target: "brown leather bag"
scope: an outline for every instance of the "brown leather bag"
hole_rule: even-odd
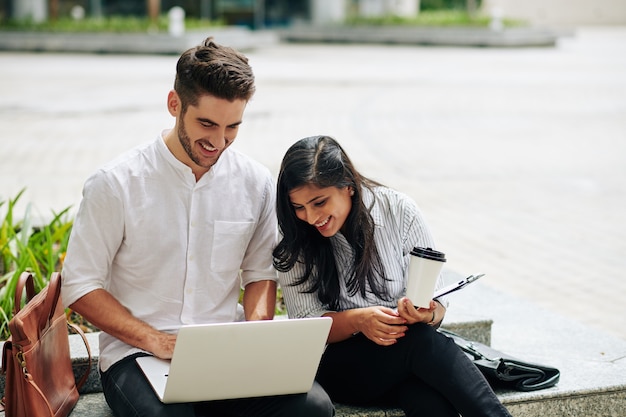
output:
[[[74,325],[69,325],[81,335],[86,346],[89,360],[89,366],[79,382],[75,382],[70,355],[68,331],[68,322],[60,298],[61,278],[59,273],[53,273],[47,286],[35,295],[33,277],[31,273],[23,272],[16,287],[14,315],[9,323],[10,337],[3,346],[2,363],[2,371],[6,374],[5,387],[5,417],[67,417],[78,401],[79,396],[78,389],[86,382],[91,366],[91,354],[88,342],[81,329]],[[24,307],[20,309],[23,289],[27,290],[27,302]]]

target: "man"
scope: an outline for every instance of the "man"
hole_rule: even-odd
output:
[[[63,301],[100,329],[100,365],[102,385],[106,399],[116,416],[289,416],[332,416],[334,410],[328,396],[316,383],[307,394],[187,404],[163,404],[158,400],[134,360],[137,356],[151,354],[164,359],[171,358],[176,340],[176,331],[184,324],[236,321],[239,315],[238,302],[240,287],[244,286],[243,311],[246,320],[273,319],[277,276],[273,269],[271,253],[277,237],[273,180],[267,169],[235,150],[228,149],[235,139],[246,106],[255,91],[253,74],[246,57],[232,49],[218,45],[209,39],[185,52],[179,58],[175,83],[167,98],[168,111],[176,119],[173,129],[162,132],[154,142],[134,149],[97,171],[85,183],[82,201],[74,223],[63,270]]]

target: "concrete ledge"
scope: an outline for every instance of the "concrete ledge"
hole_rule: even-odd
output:
[[[196,45],[208,36],[213,36],[217,42],[245,51],[281,42],[340,43],[425,45],[432,46],[490,47],[554,47],[559,36],[554,31],[541,28],[514,28],[495,31],[484,28],[409,27],[395,26],[384,27],[378,26],[332,26],[328,27],[306,26],[296,26],[286,29],[252,31],[248,28],[232,26],[199,31],[189,31],[180,37],[162,33],[131,33],[127,34],[113,33],[53,33],[0,31],[0,51],[135,54],[165,54],[178,55],[190,47]]]
[[[165,54],[178,55],[187,49],[196,45],[209,36],[213,36],[218,43],[230,46],[242,51],[248,50],[277,41],[276,35],[270,32],[254,33],[250,30],[242,27],[227,27],[201,31],[194,31],[188,32],[182,36],[173,36],[161,33],[130,33],[126,34],[114,33],[53,33],[0,31],[0,51],[36,52],[94,53],[133,54]]]
[[[514,28],[495,31],[485,28],[459,28],[437,27],[430,28],[420,27],[384,26],[357,26],[353,27],[341,26],[318,27],[312,26],[304,26],[287,29],[279,32],[282,40],[286,42],[324,42],[347,43],[373,43],[436,46],[485,47],[554,47],[558,38],[557,34],[551,30],[540,28]]]
[[[81,396],[77,405],[69,417],[114,417],[104,398],[103,394],[99,393],[94,393]],[[404,417],[404,413],[400,410],[395,409],[365,408],[353,407],[337,404],[335,417]]]
[[[523,393],[524,399],[515,400],[505,392],[497,392],[503,403],[514,417],[572,416],[589,417],[623,417],[624,403],[624,390],[615,390],[611,391],[600,391],[592,393],[582,393],[565,396],[555,396],[533,395],[529,393]],[[113,417],[113,414],[107,404],[102,393],[82,394],[79,401],[70,417]],[[404,413],[398,409],[369,407],[354,407],[336,403],[336,417],[404,417]]]
[[[81,389],[80,393],[95,393],[102,392],[102,388],[100,380],[98,364],[99,348],[98,340],[100,332],[96,333],[90,333],[86,334],[92,355],[92,359],[90,372],[87,381]],[[81,337],[77,335],[70,335],[69,337],[71,354],[74,373],[77,380],[83,376],[89,363],[86,349]]]
[[[516,395],[498,394],[503,403],[514,417],[566,416],[571,417],[623,417],[626,404],[626,389],[622,387],[614,387],[610,389],[601,389],[582,392],[558,393],[557,388],[550,395],[549,390],[545,392],[538,392],[539,396],[528,393],[515,399]]]
[[[561,379],[558,385],[548,389],[532,392],[524,392],[497,390],[496,392],[503,403],[514,417],[562,416],[575,417],[623,417],[626,403],[626,341],[602,333],[541,308],[527,301],[497,291],[479,282],[456,294],[451,299],[452,304],[447,315],[447,327],[458,333],[469,331],[475,335],[488,328],[493,347],[521,359],[557,367],[561,372]],[[97,371],[94,371],[71,417],[113,417],[101,392]],[[399,417],[404,415],[400,410],[390,409],[353,407],[337,404],[337,417]],[[72,336],[72,351],[84,352],[81,341]],[[96,334],[88,335],[94,356],[98,355]],[[470,338],[476,337],[463,333]],[[457,328],[451,325],[456,322]]]

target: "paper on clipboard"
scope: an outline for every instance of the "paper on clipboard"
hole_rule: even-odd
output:
[[[447,295],[463,288],[473,282],[486,275],[481,273],[476,275],[471,275],[461,280],[447,286],[446,286],[435,292],[433,299]]]

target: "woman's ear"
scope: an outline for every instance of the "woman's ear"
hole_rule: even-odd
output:
[[[353,187],[349,186],[348,188],[349,190],[349,194],[351,197],[355,195],[354,194],[355,192]]]

